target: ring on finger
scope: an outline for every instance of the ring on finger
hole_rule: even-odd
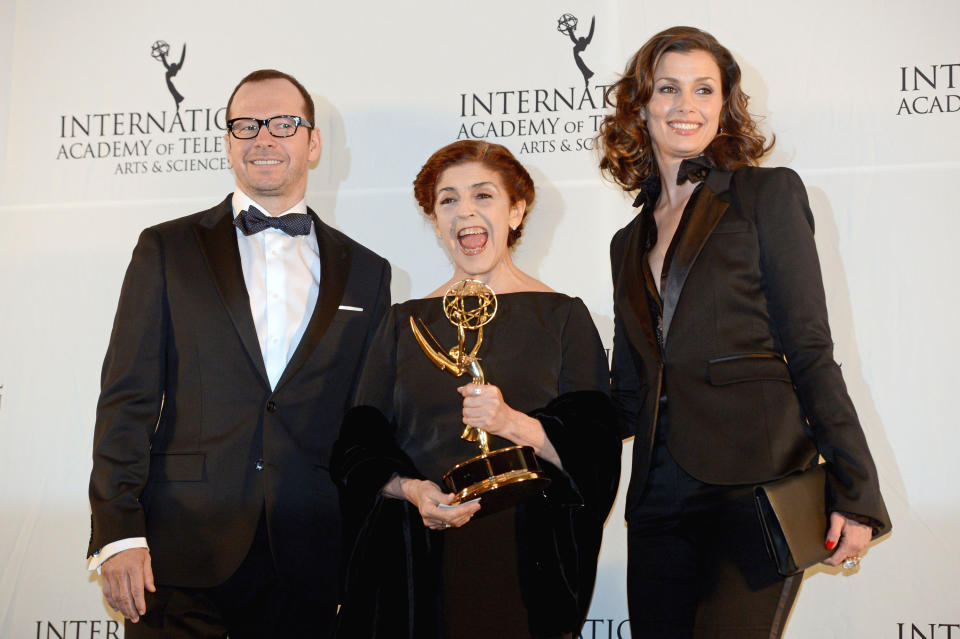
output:
[[[852,569],[858,566],[861,561],[861,557],[858,555],[853,555],[855,556],[848,557],[843,561],[841,565],[843,569],[848,570]]]

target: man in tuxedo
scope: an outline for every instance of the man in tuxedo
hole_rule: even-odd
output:
[[[226,150],[236,177],[236,190],[214,208],[146,229],[141,234],[126,274],[104,365],[96,421],[90,489],[93,528],[89,547],[90,569],[100,569],[106,600],[127,618],[125,637],[326,637],[336,611],[341,539],[338,497],[328,471],[330,451],[349,403],[369,341],[389,302],[390,264],[323,222],[304,204],[308,170],[322,150],[310,94],[291,75],[264,69],[242,79],[227,104]]]

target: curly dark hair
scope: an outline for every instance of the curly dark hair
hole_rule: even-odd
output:
[[[637,191],[645,178],[658,173],[650,135],[640,113],[652,97],[654,72],[663,55],[669,52],[688,52],[701,50],[711,54],[721,71],[723,102],[720,118],[721,133],[711,141],[704,153],[716,167],[732,171],[744,165],[754,165],[774,146],[775,138],[768,145],[747,108],[750,97],[741,90],[741,71],[732,54],[709,33],[693,27],[674,26],[651,37],[628,62],[623,75],[609,90],[616,108],[602,120],[597,137],[601,172],[626,191]]]
[[[499,175],[509,196],[511,206],[521,200],[525,201],[525,211],[529,213],[535,198],[535,187],[532,179],[526,170],[507,148],[501,145],[477,140],[462,140],[450,144],[433,153],[420,170],[413,183],[415,196],[425,215],[431,218],[435,218],[436,189],[437,183],[443,171],[453,166],[472,161],[479,162]],[[526,213],[517,228],[509,230],[508,247],[512,247],[520,238],[527,217]]]

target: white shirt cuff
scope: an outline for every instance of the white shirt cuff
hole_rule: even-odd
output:
[[[148,548],[146,537],[137,537],[135,538],[127,538],[115,541],[108,544],[92,555],[88,560],[88,571],[97,570],[99,575],[102,563],[114,555],[122,551],[135,548]]]

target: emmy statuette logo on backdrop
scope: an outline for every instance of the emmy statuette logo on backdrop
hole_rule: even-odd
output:
[[[166,70],[165,76],[167,87],[171,94],[175,102],[176,111],[179,112],[180,103],[184,100],[184,96],[180,93],[174,85],[172,80],[182,68],[185,57],[186,44],[184,43],[182,48],[179,62],[170,63],[167,58],[170,51],[170,45],[166,42],[162,40],[157,40],[152,44],[151,51],[151,56],[162,63]]]
[[[154,174],[198,174],[231,170],[224,152],[226,108],[219,97],[213,106],[199,106],[196,97],[181,110],[185,97],[174,83],[185,62],[186,44],[182,44],[179,56],[167,41],[158,39],[150,45],[150,57],[163,65],[166,88],[176,107],[170,111],[168,99],[163,97],[152,104],[140,104],[143,91],[131,91],[108,109],[77,109],[60,115],[58,125],[58,147],[54,160],[72,163],[91,161],[107,164],[115,177]],[[136,71],[136,78],[128,77],[127,83],[155,78],[155,65],[144,56],[136,58],[141,69],[149,68],[149,73]],[[191,74],[198,70],[194,61]]]
[[[573,43],[573,56],[576,64],[584,79],[585,86],[589,86],[589,80],[595,73],[588,68],[582,58],[582,54],[592,40],[594,34],[595,24],[595,16],[591,18],[590,28],[586,37],[577,38],[574,34],[578,25],[578,21],[577,17],[568,13],[564,13],[557,21],[557,30],[561,33],[567,35]]]
[[[460,504],[482,496],[483,507],[476,516],[487,515],[517,504],[541,492],[551,482],[541,471],[532,448],[528,446],[513,446],[490,451],[488,433],[481,429],[468,425],[461,434],[462,439],[478,444],[482,454],[458,464],[442,477],[446,488],[455,494],[454,504]],[[443,310],[448,320],[457,327],[458,343],[448,350],[443,348],[421,320],[410,317],[410,327],[414,337],[426,356],[441,369],[457,376],[469,374],[474,384],[482,385],[486,383],[478,354],[483,338],[483,327],[494,319],[497,311],[497,297],[489,286],[477,280],[464,279],[449,287],[442,300]],[[476,341],[468,353],[466,341],[466,331],[476,331]]]
[[[543,77],[514,78],[499,87],[477,86],[459,93],[457,140],[468,139],[487,140],[505,145],[518,155],[538,154],[557,155],[593,151],[596,136],[606,108],[613,106],[609,101],[610,74],[602,69],[599,74],[583,59],[597,32],[596,16],[591,16],[588,29],[574,14],[564,13],[558,18],[537,18],[538,29],[547,23],[564,37],[564,41],[544,33],[542,39],[550,38],[557,55],[551,74],[557,81],[544,83]],[[571,42],[573,62],[580,74],[575,74],[567,56]],[[516,75],[524,75],[516,66],[510,73]]]

